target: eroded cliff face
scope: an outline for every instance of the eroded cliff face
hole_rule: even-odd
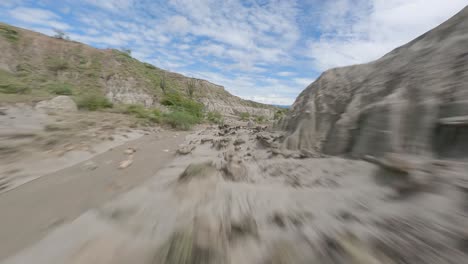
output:
[[[393,51],[376,61],[366,64],[334,69],[325,72],[299,95],[284,123],[284,128],[290,133],[284,143],[286,148],[312,150],[333,155],[346,154],[361,158],[366,155],[381,156],[387,152],[399,152],[446,157],[456,157],[468,154],[468,8],[466,8],[458,14],[438,27],[407,44]]]

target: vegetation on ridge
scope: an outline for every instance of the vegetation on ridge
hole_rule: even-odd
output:
[[[0,48],[7,56],[2,57],[3,61],[9,68],[0,69],[0,103],[17,102],[26,102],[33,103],[60,95],[72,96],[80,109],[92,111],[109,109],[134,116],[145,123],[158,123],[167,124],[178,129],[190,129],[193,125],[206,121],[217,124],[224,123],[223,117],[217,112],[205,112],[204,106],[200,103],[201,99],[217,100],[246,106],[264,108],[268,106],[254,102],[241,99],[230,94],[221,87],[199,79],[189,78],[179,74],[166,71],[150,64],[141,62],[131,56],[131,50],[125,49],[96,49],[77,42],[68,40],[65,32],[57,31],[53,38],[37,33],[0,23]],[[125,105],[112,98],[112,93],[121,93],[120,89],[124,89],[128,92],[140,93],[162,104],[168,110],[151,108],[146,109],[141,105]]]

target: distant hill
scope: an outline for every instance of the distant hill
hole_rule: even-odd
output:
[[[232,115],[242,112],[247,112],[252,115],[273,116],[275,107],[241,99],[229,93],[221,86],[199,79],[192,79],[177,73],[167,71],[146,63],[140,62],[124,52],[113,49],[97,49],[78,42],[49,37],[42,34],[0,23],[0,91],[1,95],[0,102],[13,101],[36,101],[53,96],[54,91],[59,90],[72,91],[74,97],[86,95],[104,95],[114,103],[141,104],[148,106],[158,105],[165,92],[177,92],[185,96],[189,97],[188,86],[193,85],[193,99],[203,103],[210,111],[217,111],[227,115]]]
[[[292,106],[290,105],[274,105],[274,106],[285,109],[288,109]]]

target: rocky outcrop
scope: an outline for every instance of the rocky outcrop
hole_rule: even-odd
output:
[[[154,101],[153,97],[147,92],[139,88],[138,81],[131,77],[125,78],[114,75],[105,82],[106,91],[106,97],[114,103],[133,104],[141,104],[145,106],[145,107],[149,107],[153,105]]]
[[[284,143],[288,149],[306,149],[334,155],[347,154],[357,157],[368,155],[379,157],[388,152],[427,155],[451,156],[468,155],[468,144],[466,138],[468,129],[468,91],[467,86],[468,80],[468,7],[438,27],[407,44],[394,50],[377,61],[366,64],[328,70],[299,95],[284,123],[284,128],[290,133]],[[458,121],[449,123],[450,118]]]
[[[205,105],[205,106],[208,111],[215,111],[220,113],[226,116],[230,116],[237,115],[240,113],[248,113],[252,116],[263,116],[269,119],[272,119],[275,111],[273,107],[269,108],[261,108],[249,106],[244,105],[237,102],[232,102],[216,99],[205,98],[200,101]]]
[[[49,111],[59,111],[72,112],[76,112],[78,109],[76,103],[68,96],[58,96],[49,100],[43,101],[38,102],[35,107],[37,109],[43,109]]]

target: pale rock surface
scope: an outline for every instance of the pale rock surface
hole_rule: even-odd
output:
[[[381,156],[386,152],[407,153],[419,155],[437,155],[443,157],[453,157],[468,156],[468,128],[459,124],[457,128],[440,122],[445,118],[460,118],[468,116],[468,7],[443,24],[403,46],[394,50],[378,60],[370,63],[328,70],[300,94],[282,125],[290,133],[284,144],[287,149],[304,149],[330,154],[345,154],[361,158],[366,155]]]
[[[49,100],[43,101],[38,102],[35,107],[37,109],[42,109],[48,111],[61,111],[72,112],[76,112],[78,109],[76,104],[71,97],[61,95],[63,96],[58,96],[53,98]]]
[[[151,107],[154,103],[154,99],[150,94],[139,88],[138,81],[131,77],[126,78],[119,76],[114,75],[105,82],[106,90],[107,88],[106,97],[114,103],[133,104],[141,104],[147,107]]]

